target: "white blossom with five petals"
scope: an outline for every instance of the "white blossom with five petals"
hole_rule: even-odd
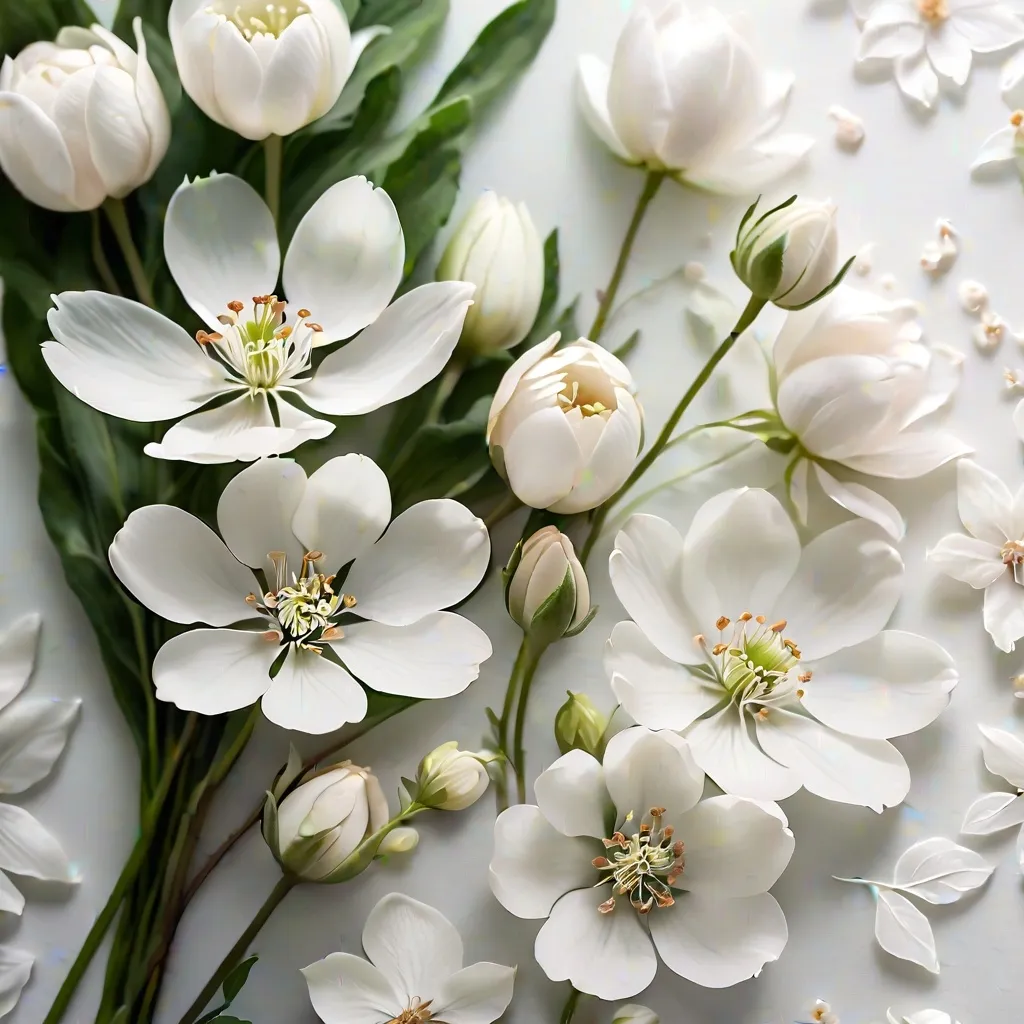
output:
[[[950,656],[930,639],[885,627],[902,593],[904,566],[898,553],[872,524],[854,520],[825,531],[802,549],[797,532],[778,501],[764,490],[738,489],[714,496],[697,511],[684,538],[670,523],[650,515],[635,515],[618,535],[609,565],[614,591],[634,621],[615,625],[604,658],[615,694],[625,710],[640,724],[682,731],[698,764],[725,792],[767,801],[787,797],[803,787],[822,798],[881,809],[901,803],[910,788],[909,767],[889,739],[925,728],[947,705],[958,676]]]
[[[676,974],[705,987],[724,988],[758,975],[766,964],[779,958],[789,936],[784,913],[768,891],[787,867],[795,845],[784,815],[777,805],[725,795],[701,801],[704,779],[685,740],[675,734],[636,727],[612,737],[601,763],[585,751],[571,750],[540,775],[535,784],[536,805],[516,805],[496,819],[490,875],[491,889],[505,908],[522,919],[546,919],[536,938],[535,957],[547,976],[605,1000],[627,999],[644,990],[656,977],[658,957]]]
[[[442,698],[466,689],[492,651],[487,635],[466,618],[443,610],[464,600],[484,577],[491,549],[485,524],[459,503],[446,499],[420,502],[392,520],[388,479],[372,460],[355,454],[332,459],[309,477],[292,459],[262,459],[240,472],[224,489],[216,511],[221,538],[192,514],[168,505],[146,506],[132,513],[110,546],[110,562],[119,579],[139,601],[170,622],[208,624],[173,637],[158,651],[152,668],[157,697],[201,714],[221,714],[260,702],[265,716],[282,727],[319,735],[364,718],[368,699],[357,679],[377,691],[419,698]]]
[[[81,400],[110,415],[146,423],[184,418],[145,450],[154,457],[204,463],[223,463],[289,452],[305,441],[329,436],[335,425],[302,410],[301,403],[327,416],[360,416],[413,393],[440,373],[456,346],[474,289],[461,281],[424,284],[391,301],[404,275],[405,242],[397,211],[387,194],[361,177],[348,178],[327,190],[298,224],[282,266],[273,216],[254,189],[235,175],[216,175],[181,185],[170,201],[164,225],[164,250],[169,269],[186,301],[207,326],[192,339],[182,328],[145,305],[97,291],[60,293],[48,318],[55,340],[43,344],[43,355],[53,375]],[[312,371],[312,349],[358,335],[328,356]],[[280,274],[289,302],[278,301],[275,292]]]

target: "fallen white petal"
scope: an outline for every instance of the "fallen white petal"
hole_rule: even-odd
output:
[[[934,904],[946,904],[958,901],[964,894],[985,884],[994,870],[979,854],[942,837],[934,837],[918,842],[904,852],[895,865],[893,887]]]
[[[877,892],[875,935],[879,945],[893,956],[916,963],[935,974],[939,974],[939,965],[933,932],[927,918],[905,897],[898,893],[883,889]]]
[[[14,1009],[20,998],[22,990],[29,979],[35,958],[29,953],[5,945],[0,947],[0,1018],[4,1017]]]
[[[968,835],[988,835],[1024,823],[1024,796],[1003,792],[993,792],[978,797],[967,810],[960,828],[960,833]]]

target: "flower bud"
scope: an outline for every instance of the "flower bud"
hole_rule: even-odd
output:
[[[568,699],[557,712],[555,722],[555,736],[561,755],[575,749],[585,751],[599,760],[603,757],[605,733],[609,724],[608,719],[585,694],[569,692]]]
[[[135,17],[133,24],[138,53],[102,26],[63,28],[53,42],[33,42],[14,58],[5,57],[0,72],[0,167],[18,190],[34,204],[63,213],[96,209],[107,197],[121,198],[150,179],[166,152],[170,137],[170,118],[166,103],[150,65],[140,19]]]
[[[544,254],[543,245],[525,204],[516,204],[487,190],[475,204],[448,244],[437,271],[437,279],[467,282],[476,285],[474,303],[467,314],[459,346],[468,353],[478,355],[512,348],[525,339],[538,315],[544,284]]]
[[[498,757],[487,752],[474,753],[460,750],[456,741],[451,741],[440,746],[423,758],[419,766],[416,781],[409,789],[414,803],[439,810],[457,811],[468,808],[482,796],[489,784],[487,765]]]
[[[756,297],[788,310],[801,309],[817,301],[838,285],[850,264],[837,271],[838,237],[835,205],[795,197],[753,221],[756,202],[748,211],[740,226],[735,251],[730,255],[737,275]]]
[[[617,1009],[611,1024],[660,1024],[660,1018],[655,1012],[646,1007],[639,1004],[627,1004]]]
[[[419,832],[413,827],[404,826],[395,828],[382,841],[377,852],[381,855],[405,854],[412,851],[419,845]]]
[[[386,798],[377,779],[369,771],[347,761],[311,775],[282,801],[278,808],[273,795],[268,795],[263,821],[263,834],[275,857],[285,870],[309,882],[331,882],[344,880],[351,876],[345,863],[366,839],[388,823],[390,816]]]

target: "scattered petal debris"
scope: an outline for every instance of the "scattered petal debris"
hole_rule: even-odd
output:
[[[828,109],[828,116],[836,122],[835,129],[835,142],[840,148],[852,151],[856,151],[863,143],[865,136],[865,129],[863,119],[840,105],[834,104]]]

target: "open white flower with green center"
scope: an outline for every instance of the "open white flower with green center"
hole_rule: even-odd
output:
[[[933,641],[910,633],[884,629],[902,593],[904,568],[900,555],[870,523],[853,520],[824,532],[802,549],[797,532],[777,499],[761,489],[738,489],[714,496],[697,511],[684,538],[670,523],[651,515],[634,515],[618,535],[609,565],[614,591],[634,621],[616,624],[606,649],[605,662],[613,690],[625,710],[640,724],[683,731],[698,765],[727,793],[767,800],[782,799],[802,788],[830,800],[882,809],[902,802],[911,780],[905,760],[888,739],[924,728],[946,707],[958,677],[950,656]]]
[[[216,511],[221,538],[195,516],[171,505],[149,505],[133,512],[110,546],[110,562],[119,579],[139,601],[169,622],[208,624],[173,637],[158,652],[152,668],[157,697],[201,714],[221,714],[261,702],[264,715],[282,727],[320,735],[365,717],[368,697],[357,679],[373,690],[416,698],[440,698],[459,693],[475,679],[492,649],[486,634],[466,618],[442,610],[460,602],[474,590],[488,568],[490,546],[486,526],[463,505],[447,499],[420,502],[392,520],[388,479],[372,460],[355,454],[330,460],[310,477],[290,459],[263,459],[244,469],[224,489]]]
[[[60,293],[48,319],[55,340],[43,344],[43,355],[53,375],[72,393],[101,412],[142,423],[182,419],[145,450],[151,456],[202,463],[223,463],[289,452],[305,441],[329,436],[335,425],[304,411],[303,405],[329,417],[365,414],[415,392],[439,373],[456,347],[474,287],[461,282],[428,283],[391,301],[403,277],[405,242],[397,212],[389,196],[362,177],[347,178],[326,191],[298,224],[282,266],[274,220],[262,199],[246,182],[232,175],[216,175],[181,185],[171,199],[164,225],[164,250],[169,270],[189,305],[208,327],[194,338],[160,313],[131,300],[97,291]],[[321,360],[314,373],[311,362],[313,348],[357,336]],[[288,303],[274,295],[280,274]]]
[[[765,964],[777,959],[787,943],[788,929],[782,910],[768,891],[789,864],[795,841],[778,806],[726,795],[700,801],[704,780],[685,740],[673,733],[631,728],[610,739],[602,763],[584,751],[570,750],[540,775],[535,784],[536,805],[517,805],[503,812],[496,821],[490,874],[491,890],[506,909],[520,918],[546,919],[535,941],[535,958],[551,980],[569,980],[579,990],[609,1001],[630,998],[654,981],[658,957],[675,973],[705,987],[724,988],[759,974]]]
[[[926,555],[946,575],[984,591],[983,623],[995,644],[1003,652],[1013,652],[1016,641],[1024,637],[1024,485],[1014,495],[1000,479],[971,460],[962,460],[958,465],[958,511],[967,534],[954,533],[944,536]]]
[[[512,1000],[515,968],[482,961],[463,968],[463,943],[457,930],[440,911],[400,893],[391,893],[383,897],[368,915],[362,934],[362,945],[369,962],[351,954],[337,952],[303,969],[313,1007],[324,1024],[491,1024],[503,1014]]]

